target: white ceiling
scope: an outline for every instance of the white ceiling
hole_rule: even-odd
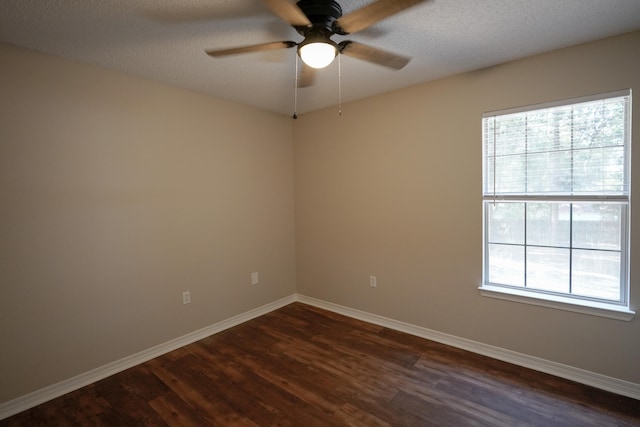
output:
[[[0,0],[0,41],[26,47],[124,72],[284,114],[292,114],[294,107],[295,48],[212,59],[204,53],[205,49],[218,49],[283,40],[301,41],[302,37],[292,28],[275,16],[258,0]],[[414,58],[403,70],[396,71],[348,57],[341,58],[342,103],[455,74],[478,69],[543,52],[640,29],[640,0],[430,0],[381,22],[361,32],[344,37],[333,37],[337,41],[349,39],[399,53]],[[338,104],[338,60],[317,74],[315,86],[298,90],[298,114]],[[345,15],[373,0],[339,0]]]

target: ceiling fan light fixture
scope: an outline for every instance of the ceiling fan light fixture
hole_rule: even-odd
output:
[[[298,50],[299,55],[306,65],[313,68],[319,69],[327,67],[333,61],[337,54],[338,50],[337,45],[330,40],[325,40],[321,41],[312,41],[301,44]]]

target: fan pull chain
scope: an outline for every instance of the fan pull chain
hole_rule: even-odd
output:
[[[341,118],[342,113],[341,96],[341,77],[342,79],[341,70],[341,55],[340,53],[336,56],[338,56],[338,96],[338,105],[339,109],[338,114]]]
[[[298,81],[298,70],[299,66],[298,61],[298,56],[296,53],[295,58],[296,58],[295,63],[295,71],[294,92],[294,112],[292,117],[293,119],[297,119],[297,101]]]

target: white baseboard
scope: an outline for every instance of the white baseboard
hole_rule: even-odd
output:
[[[7,402],[0,404],[0,420],[1,420],[98,381],[179,348],[275,310],[296,301],[295,294],[273,302],[222,321],[129,356],[36,391]]]
[[[302,295],[296,295],[296,300],[300,302],[350,317],[434,341],[524,367],[556,376],[632,398],[640,400],[640,384],[634,383],[573,367],[505,349],[462,338],[369,313]]]

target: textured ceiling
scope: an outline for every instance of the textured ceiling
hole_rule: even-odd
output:
[[[124,72],[284,114],[291,114],[294,108],[295,48],[212,59],[204,53],[205,49],[219,49],[282,40],[301,41],[302,37],[293,29],[274,15],[258,0],[0,0],[0,41],[26,47]],[[399,53],[414,58],[403,70],[396,71],[348,57],[341,58],[341,83],[342,103],[458,73],[478,69],[543,52],[640,29],[640,0],[431,0],[381,22],[361,32],[344,37],[333,37],[337,41],[349,39]],[[330,66],[318,72],[315,86],[298,90],[298,114],[338,104],[338,60]],[[371,2],[371,0],[339,0],[345,14]]]

